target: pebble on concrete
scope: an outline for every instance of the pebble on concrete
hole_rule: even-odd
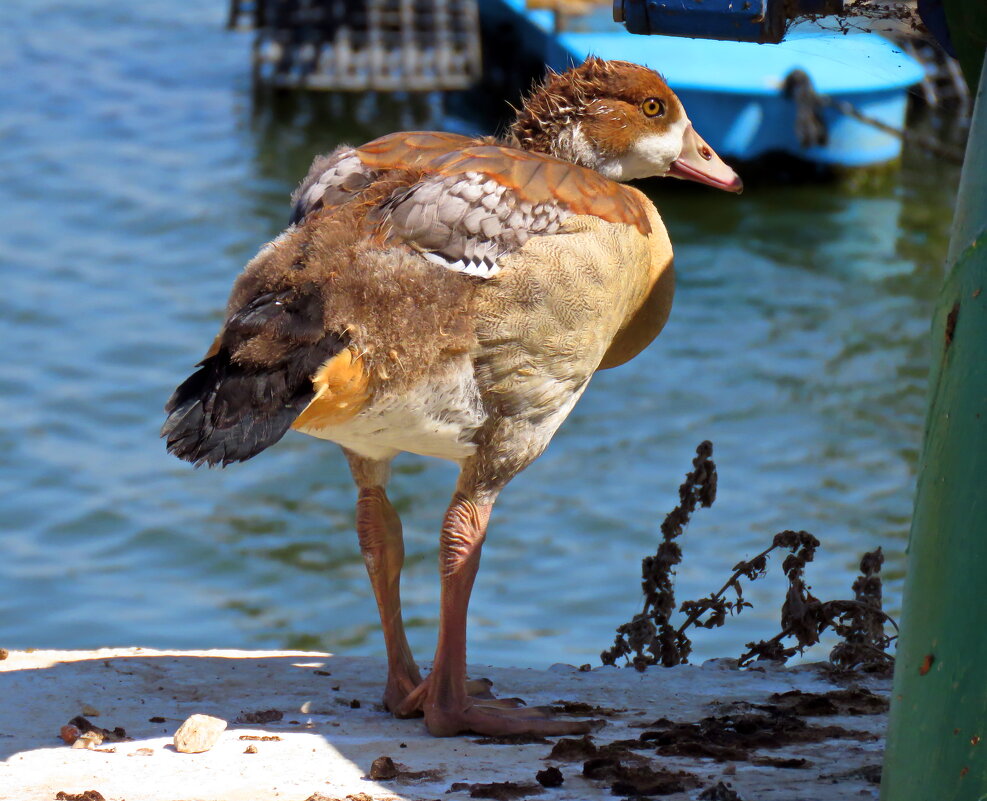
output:
[[[208,715],[196,714],[191,716],[179,727],[174,736],[174,744],[177,751],[183,753],[201,753],[209,750],[217,743],[222,733],[227,728],[227,721]]]
[[[75,743],[79,738],[81,734],[80,729],[75,726],[70,724],[66,724],[61,727],[60,732],[60,737],[66,744],[71,745]]]
[[[399,772],[393,760],[389,756],[383,755],[374,760],[369,771],[369,777],[371,780],[382,781],[390,780],[396,778]]]

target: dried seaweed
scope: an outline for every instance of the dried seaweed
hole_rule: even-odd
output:
[[[880,571],[884,558],[880,547],[862,556],[860,564],[861,575],[853,582],[854,599],[821,602],[809,593],[799,572],[789,576],[790,584],[788,595],[782,609],[781,631],[770,639],[747,644],[748,651],[739,658],[741,667],[754,659],[785,660],[818,642],[822,633],[830,627],[841,639],[830,653],[830,661],[841,670],[862,670],[868,672],[890,672],[895,657],[888,651],[896,637],[885,634],[884,623],[890,623],[897,632],[897,623],[882,610],[882,587]],[[795,637],[795,643],[787,648],[783,641]]]
[[[745,600],[741,578],[753,581],[767,574],[769,554],[777,549],[789,551],[781,566],[789,585],[781,609],[781,631],[770,639],[749,643],[738,664],[742,667],[755,659],[784,661],[820,642],[821,635],[829,628],[841,639],[829,654],[832,664],[842,670],[887,671],[894,660],[888,650],[896,637],[885,634],[885,624],[898,625],[883,611],[880,571],[884,558],[880,548],[863,556],[860,565],[861,575],[853,582],[854,599],[822,601],[812,595],[803,575],[821,543],[810,532],[787,530],[774,535],[771,545],[752,558],[737,562],[730,577],[718,590],[701,599],[684,601],[677,611],[686,617],[677,627],[671,620],[675,610],[674,569],[682,561],[682,551],[675,540],[682,534],[697,506],[710,507],[716,496],[717,476],[712,444],[706,440],[698,446],[692,468],[679,488],[679,502],[661,525],[662,539],[655,554],[642,560],[643,610],[627,623],[619,625],[613,646],[600,655],[604,664],[614,665],[622,656],[639,671],[650,665],[672,666],[687,662],[693,646],[687,632],[690,627],[710,629],[724,625],[727,619],[752,605]]]
[[[679,503],[666,517],[661,526],[662,539],[654,556],[646,557],[642,563],[642,588],[645,598],[643,610],[629,622],[618,627],[614,645],[600,656],[604,664],[614,665],[619,658],[634,655],[631,663],[640,671],[653,664],[668,666],[687,662],[692,643],[685,634],[672,626],[670,619],[675,607],[673,580],[674,566],[681,562],[682,555],[680,547],[674,541],[684,530],[697,506],[710,507],[715,500],[717,483],[716,465],[712,460],[713,445],[705,440],[697,448],[692,471],[687,474],[679,489]]]

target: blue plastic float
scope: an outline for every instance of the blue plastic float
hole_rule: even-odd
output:
[[[861,114],[898,129],[904,126],[908,89],[921,81],[925,72],[920,64],[882,36],[864,32],[843,34],[807,24],[795,28],[781,44],[759,44],[659,36],[636,36],[611,23],[608,30],[554,33],[554,14],[541,10],[528,11],[523,0],[486,0],[481,5],[483,18],[517,25],[517,45],[555,69],[564,69],[590,55],[639,63],[659,70],[682,100],[697,130],[720,155],[748,161],[769,153],[781,152],[826,165],[854,167],[879,164],[900,156],[901,140],[828,107],[822,111],[829,138],[823,146],[801,147],[795,128],[796,106],[783,93],[785,78],[799,68],[808,75],[817,94],[849,102]]]

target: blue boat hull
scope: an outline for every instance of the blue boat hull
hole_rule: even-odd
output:
[[[542,58],[548,66],[559,71],[592,55],[644,64],[660,71],[683,102],[696,129],[722,156],[749,161],[767,154],[780,152],[824,165],[854,167],[874,165],[898,158],[902,148],[900,138],[827,107],[822,112],[828,135],[824,146],[802,147],[796,131],[796,106],[783,93],[784,80],[795,68],[807,73],[816,92],[835,101],[847,101],[860,113],[895,129],[904,128],[908,89],[923,79],[923,67],[885,38],[870,33],[843,34],[802,27],[777,46],[659,36],[635,36],[614,25],[608,30],[554,33],[550,12],[526,10],[522,0],[488,0],[480,5],[485,23],[515,25],[519,50]]]

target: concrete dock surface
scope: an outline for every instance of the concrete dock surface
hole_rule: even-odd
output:
[[[500,742],[472,735],[441,739],[429,737],[421,719],[395,720],[379,703],[386,671],[382,659],[276,651],[160,651],[138,648],[110,648],[91,651],[11,651],[0,662],[0,800],[47,801],[57,797],[112,801],[422,801],[479,798],[571,801],[651,796],[677,801],[839,801],[877,798],[890,679],[864,675],[840,676],[819,665],[737,667],[730,659],[638,672],[630,668],[553,666],[547,670],[471,666],[470,676],[490,679],[497,696],[520,696],[530,705],[554,707],[554,714],[601,721],[588,738],[554,738],[531,742]],[[215,745],[203,753],[179,753],[173,746],[174,731],[192,714],[208,714],[228,722]],[[70,747],[60,736],[60,729],[79,715],[109,734],[95,748]]]

